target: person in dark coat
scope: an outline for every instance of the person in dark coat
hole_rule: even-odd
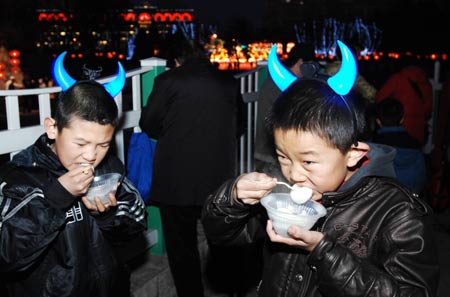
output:
[[[243,102],[239,90],[239,83],[228,73],[222,72],[212,65],[201,50],[193,42],[182,37],[171,41],[172,50],[170,54],[174,57],[175,67],[161,74],[155,78],[154,86],[147,103],[141,114],[140,127],[149,137],[157,140],[153,166],[153,176],[151,192],[151,204],[157,205],[160,210],[169,264],[176,288],[179,297],[188,296],[202,297],[204,293],[199,254],[197,243],[197,229],[203,204],[209,194],[225,180],[236,174],[238,140],[242,125],[239,120],[242,114]]]
[[[379,127],[374,135],[373,142],[393,146],[397,152],[394,161],[394,167],[397,178],[401,182],[414,192],[418,194],[422,194],[426,183],[427,175],[425,157],[422,150],[420,141],[410,135],[402,125],[404,117],[404,109],[402,103],[395,98],[391,97],[379,102],[376,106],[377,116],[376,120]]]

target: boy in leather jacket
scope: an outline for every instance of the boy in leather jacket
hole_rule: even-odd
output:
[[[429,225],[430,208],[394,179],[393,161],[395,154],[391,147],[364,142],[360,137],[364,131],[365,120],[363,106],[356,100],[351,89],[356,76],[356,62],[346,46],[338,42],[347,59],[342,64],[343,71],[331,78],[318,75],[300,79],[291,78],[279,63],[274,49],[269,56],[269,72],[283,92],[274,104],[267,125],[273,132],[278,158],[283,174],[290,183],[308,187],[313,190],[312,199],[321,203],[327,210],[327,215],[319,220],[310,231],[290,225],[287,238],[275,233],[260,200],[274,189],[277,179],[262,173],[252,172],[227,181],[208,198],[203,209],[202,221],[207,236],[214,244],[229,245],[243,245],[264,239],[264,265],[261,282],[258,287],[258,296],[276,297],[307,296],[435,296],[439,278],[438,260],[432,232]]]
[[[113,154],[108,154],[118,122],[118,108],[113,98],[117,94],[109,90],[120,91],[125,81],[119,82],[119,88],[108,85],[109,89],[94,81],[73,81],[72,85],[64,86],[52,117],[47,117],[44,123],[45,131],[34,144],[15,155],[0,171],[0,269],[1,281],[5,282],[9,296],[74,296],[90,296],[94,297],[128,296],[127,279],[122,277],[127,272],[114,253],[114,247],[125,243],[142,233],[146,227],[145,205],[136,189],[125,176],[123,163]],[[116,194],[109,193],[109,202],[103,203],[96,197],[94,202],[90,202],[85,195],[95,176],[116,171],[122,175]]]

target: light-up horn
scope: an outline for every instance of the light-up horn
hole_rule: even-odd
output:
[[[357,70],[356,61],[353,55],[350,50],[345,44],[338,40],[337,42],[341,51],[342,57],[342,61],[341,66],[338,72],[327,80],[328,85],[339,95],[345,95],[349,93],[354,84],[356,80],[357,74]]]
[[[54,60],[54,61],[52,69],[53,69],[53,76],[55,81],[57,85],[59,85],[62,89],[64,91],[68,89],[74,84],[76,83],[76,80],[71,77],[67,72],[64,67],[63,61],[65,56],[67,53],[66,51],[62,53]]]
[[[118,71],[115,79],[105,84],[104,83],[104,87],[108,93],[110,93],[113,98],[119,94],[123,88],[125,84],[126,78],[126,74],[124,69],[120,62],[118,62]]]
[[[274,44],[271,49],[269,53],[268,60],[268,69],[271,76],[275,83],[282,92],[288,88],[293,82],[297,80],[297,77],[284,67],[279,60],[277,54],[277,46],[278,45]]]
[[[65,69],[63,61],[65,56],[68,53],[65,51],[58,56],[55,60],[53,64],[53,76],[56,83],[61,87],[63,91],[65,91],[75,84],[76,80],[69,75]],[[120,62],[118,62],[118,70],[116,76],[116,78],[109,82],[103,85],[106,90],[113,98],[118,95],[123,88],[125,84],[126,78],[126,74],[124,69]]]
[[[357,70],[356,61],[349,48],[345,44],[338,40],[337,42],[342,54],[342,62],[339,71],[333,76],[327,79],[327,83],[338,95],[347,95],[356,81]],[[276,45],[273,45],[270,51],[268,59],[268,70],[274,82],[282,92],[287,89],[290,85],[298,79],[298,78],[283,66],[279,60],[276,51]]]

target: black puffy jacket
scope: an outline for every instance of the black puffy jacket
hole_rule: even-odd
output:
[[[123,244],[141,233],[146,227],[145,206],[137,190],[124,176],[116,194],[118,206],[101,215],[94,215],[84,206],[79,197],[72,196],[56,179],[66,171],[47,144],[46,136],[42,135],[32,146],[16,155],[12,161],[2,168],[0,175],[0,270],[1,281],[5,281],[11,296],[43,296],[104,297],[115,296],[116,290],[125,280],[119,279],[119,266],[113,251],[113,246]],[[123,163],[114,156],[108,155],[95,170],[96,174],[111,172],[124,173]]]
[[[313,229],[325,233],[324,238],[310,254],[302,249],[271,242],[266,235],[265,228],[267,217],[265,210],[261,205],[244,205],[233,200],[232,196],[235,180],[226,181],[215,194],[209,197],[204,206],[202,220],[206,234],[212,243],[226,245],[245,244],[262,238],[265,239],[264,252],[264,268],[258,292],[260,297],[323,296],[332,297],[343,296],[435,296],[439,278],[438,254],[429,222],[431,220],[429,207],[391,177],[376,177],[370,174],[380,174],[383,168],[374,168],[372,164],[381,163],[390,153],[384,145],[381,150],[372,146],[369,165],[364,166],[337,192],[323,194],[322,203],[327,209],[327,215],[318,221]]]

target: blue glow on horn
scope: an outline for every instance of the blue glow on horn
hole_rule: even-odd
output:
[[[105,84],[104,83],[104,87],[109,94],[114,98],[120,93],[123,88],[125,84],[126,78],[126,74],[124,69],[121,63],[119,61],[118,63],[118,71],[115,79]]]
[[[76,83],[76,80],[71,77],[67,72],[64,67],[64,58],[67,53],[65,50],[64,52],[59,55],[54,61],[53,65],[52,70],[53,77],[57,85],[59,85],[62,89],[64,91],[66,90]]]
[[[282,92],[288,88],[293,82],[297,80],[297,77],[284,67],[279,60],[276,51],[277,47],[275,43],[271,49],[269,53],[268,60],[268,69],[271,76],[273,80],[277,86]]]
[[[353,86],[356,80],[357,72],[357,68],[356,61],[353,55],[350,50],[345,44],[338,40],[337,42],[340,48],[342,55],[342,61],[341,66],[338,72],[327,80],[328,85],[339,95],[345,95],[349,93]]]

